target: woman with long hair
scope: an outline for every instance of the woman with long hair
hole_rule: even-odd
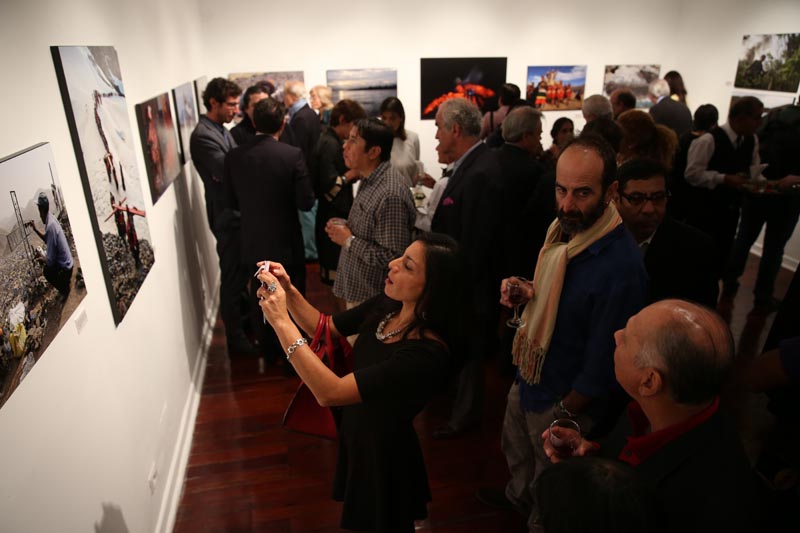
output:
[[[674,157],[678,147],[678,140],[674,130],[662,125],[657,125],[649,113],[639,110],[630,110],[623,113],[616,119],[622,131],[622,138],[617,156],[617,163],[621,164],[630,159],[637,158],[651,159],[659,162],[668,169],[672,168],[674,161]]]
[[[391,163],[408,181],[409,186],[414,185],[421,174],[418,164],[420,157],[420,142],[417,134],[405,128],[405,111],[402,103],[397,97],[388,97],[380,105],[380,119],[394,132],[394,139],[391,154]]]
[[[390,262],[383,293],[352,309],[328,318],[333,338],[359,333],[352,350],[353,372],[341,378],[333,373],[308,346],[300,330],[313,333],[321,315],[293,286],[283,267],[276,263],[262,263],[258,278],[263,283],[258,293],[263,314],[277,333],[288,360],[322,406],[343,406],[339,434],[339,451],[333,491],[335,499],[344,502],[341,526],[348,529],[382,532],[414,531],[414,520],[425,519],[431,495],[421,449],[412,421],[432,396],[443,388],[456,367],[455,347],[457,328],[461,327],[462,262],[454,240],[443,234],[423,234],[408,247],[402,256]]]

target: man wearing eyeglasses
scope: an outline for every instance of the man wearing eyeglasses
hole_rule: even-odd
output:
[[[618,194],[616,205],[624,223],[638,244],[644,255],[644,264],[650,279],[650,302],[671,298],[689,299],[713,308],[717,304],[718,288],[712,255],[713,243],[709,236],[666,215],[669,192],[666,186],[666,170],[659,162],[643,159],[632,159],[618,168]]]

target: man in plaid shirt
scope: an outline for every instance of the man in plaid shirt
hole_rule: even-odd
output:
[[[334,294],[345,301],[349,309],[382,291],[387,273],[389,261],[402,255],[405,249],[411,242],[411,234],[416,218],[416,211],[411,193],[401,177],[389,162],[393,140],[392,131],[378,119],[361,119],[352,129],[344,145],[344,160],[347,167],[358,172],[361,182],[358,194],[354,200],[346,225],[336,225],[330,221],[326,224],[326,232],[331,240],[342,247],[333,289]]]

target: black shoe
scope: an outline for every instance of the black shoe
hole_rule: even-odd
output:
[[[730,281],[724,281],[723,283],[722,292],[721,296],[725,298],[731,298],[735,297],[738,291],[740,283],[736,280]]]
[[[465,433],[466,429],[464,428],[454,428],[448,425],[444,425],[435,430],[432,434],[432,438],[436,440],[443,440],[457,437]]]
[[[485,487],[477,490],[475,496],[481,503],[494,508],[502,510],[519,512],[516,506],[506,497],[504,489]]]
[[[755,308],[762,313],[769,314],[778,310],[782,302],[778,299],[770,296],[765,298],[755,298]]]
[[[228,338],[227,341],[227,347],[229,355],[257,355],[258,351],[242,333]]]

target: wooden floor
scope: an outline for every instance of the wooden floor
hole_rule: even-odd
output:
[[[265,366],[256,358],[227,357],[222,326],[218,323],[214,332],[181,502],[174,532],[338,532],[340,505],[329,498],[336,456],[336,443],[284,431],[280,426],[281,417],[300,380],[284,377],[282,367]],[[524,521],[513,513],[498,511],[479,503],[474,496],[477,487],[503,485],[508,475],[499,442],[500,428],[511,376],[502,374],[495,358],[486,361],[487,401],[482,429],[447,442],[430,439],[430,433],[444,422],[450,409],[446,394],[435,399],[415,421],[428,468],[433,497],[427,521],[418,524],[418,532],[524,532]],[[751,255],[739,292],[729,308],[732,328],[744,359],[760,351],[774,316],[752,313],[752,290],[757,262]],[[735,394],[728,402],[741,419],[745,443],[751,455],[757,453],[765,429],[759,399]],[[327,289],[319,283],[317,265],[309,265],[309,299],[323,311],[330,312],[333,305]],[[778,279],[776,294],[781,297],[791,280],[792,272],[782,271]]]

